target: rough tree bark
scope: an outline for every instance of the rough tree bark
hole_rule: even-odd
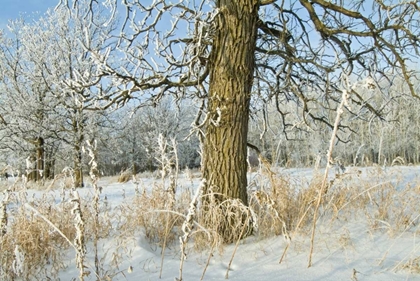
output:
[[[73,126],[73,132],[75,136],[73,148],[74,170],[74,183],[73,183],[75,188],[82,187],[84,187],[83,173],[82,152],[82,147],[84,139],[83,130],[84,130],[84,126],[83,121],[78,120],[77,115],[72,118],[74,118],[72,126]],[[81,111],[76,113],[81,114]]]
[[[28,180],[39,181],[43,179],[44,177],[44,164],[45,156],[44,158],[45,151],[44,142],[44,138],[40,137],[33,139],[27,139],[27,141],[31,144],[35,146],[35,151],[28,159],[29,161],[33,161],[32,166],[33,164],[33,167],[29,167],[27,163],[28,175]]]
[[[44,163],[45,158],[44,157],[45,150],[44,145],[44,140],[42,137],[38,137],[36,141],[36,147],[37,159],[36,168],[37,172],[36,177],[36,181],[39,181],[43,179],[45,170]]]
[[[77,144],[76,146],[75,144],[74,151],[75,155],[74,156],[74,187],[76,188],[80,187],[84,187],[83,177],[82,160],[82,156],[81,145]]]
[[[247,195],[247,142],[249,110],[255,60],[254,54],[256,46],[259,0],[221,0],[216,2],[219,13],[216,19],[217,29],[213,43],[211,56],[209,60],[210,66],[210,81],[208,107],[208,116],[204,142],[203,165],[203,177],[208,181],[204,193],[207,194],[210,185],[214,192],[222,194],[227,198],[240,198],[244,204],[248,204]]]

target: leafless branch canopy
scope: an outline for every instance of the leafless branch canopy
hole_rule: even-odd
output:
[[[253,96],[255,103],[274,101],[286,128],[294,125],[287,123],[288,115],[297,114],[284,105],[292,102],[300,105],[297,110],[306,124],[311,120],[316,120],[331,126],[327,111],[322,109],[334,110],[339,102],[343,88],[351,92],[352,108],[346,108],[356,117],[368,112],[376,116],[384,116],[384,107],[393,97],[387,95],[386,89],[397,79],[405,81],[410,95],[419,98],[415,88],[416,74],[413,69],[420,56],[420,10],[417,1],[369,1],[355,0],[349,1],[301,0],[297,1],[267,0],[260,2],[260,14],[258,42],[255,54],[257,61]],[[85,16],[94,18],[94,5],[104,5],[110,9],[112,17],[121,16],[120,33],[115,35],[118,40],[115,52],[96,52],[96,58],[101,67],[101,76],[110,78],[116,90],[104,98],[110,100],[109,105],[123,103],[132,98],[137,98],[144,104],[156,103],[164,94],[171,93],[177,97],[188,96],[203,98],[207,96],[209,69],[212,65],[209,56],[211,51],[213,34],[217,28],[215,18],[221,13],[210,0],[192,1],[179,1],[155,0],[151,1],[125,0],[120,4],[115,0],[97,1],[91,0],[92,7]],[[62,0],[60,5],[77,5],[79,1]],[[380,92],[384,101],[374,98]]]
[[[388,95],[387,89],[398,79],[406,82],[410,94],[418,98],[419,96],[415,89],[416,75],[412,68],[419,59],[420,11],[418,5],[412,1],[386,1],[390,4],[385,4],[381,1],[348,1],[300,0],[288,5],[285,1],[277,1],[271,5],[261,9],[260,38],[256,51],[259,63],[257,71],[257,90],[261,97],[266,100],[274,98],[285,128],[293,125],[287,123],[287,115],[294,113],[284,109],[284,104],[291,101],[300,103],[301,115],[305,122],[309,119],[320,121],[331,127],[327,109],[336,109],[343,89],[351,91],[352,107],[346,109],[356,117],[368,112],[380,118],[386,114],[384,105],[394,98]],[[379,101],[378,96],[382,96],[383,100]]]

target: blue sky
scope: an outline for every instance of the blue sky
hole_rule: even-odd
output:
[[[59,0],[0,0],[0,29],[4,29],[9,21],[10,20],[18,19],[21,13],[25,17],[31,16],[38,11],[42,16],[49,8],[54,8],[59,2]]]

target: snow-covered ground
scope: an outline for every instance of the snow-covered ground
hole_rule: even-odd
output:
[[[210,244],[208,251],[196,252],[190,247],[187,251],[187,259],[183,267],[183,280],[221,280],[225,279],[243,281],[270,280],[420,280],[420,244],[418,220],[413,221],[414,226],[408,230],[391,233],[387,229],[371,230],[366,219],[362,217],[358,221],[344,220],[340,223],[329,223],[329,218],[321,216],[315,237],[315,246],[312,261],[312,266],[308,268],[308,261],[310,245],[310,234],[300,233],[292,237],[292,241],[288,242],[281,236],[262,239],[252,236],[242,240],[238,245],[225,245],[223,253],[215,252],[210,256]],[[112,238],[100,240],[100,245],[103,265],[109,263],[109,278],[104,280],[175,280],[179,276],[180,258],[180,251],[178,243],[168,246],[162,255],[162,249],[148,242],[144,236],[140,233],[126,241],[117,241]],[[378,182],[389,182],[395,185],[396,189],[409,185],[420,192],[420,167],[389,167],[379,173],[371,171],[380,167],[359,169],[361,178]],[[106,178],[100,180],[99,185],[103,188],[101,197],[106,198],[111,206],[118,206],[127,198],[134,196],[137,186],[132,182],[121,184]],[[297,186],[307,184],[314,175],[313,169],[283,169],[278,172],[289,177]],[[77,280],[78,273],[74,261],[74,251],[70,248],[68,252],[68,264],[66,269],[60,273],[60,280]],[[199,178],[187,179],[182,176],[179,181],[181,188],[194,189],[199,183]],[[141,178],[138,187],[150,189],[158,179]],[[92,198],[93,191],[90,186],[79,190],[81,198]],[[113,253],[117,248],[120,260],[118,268],[111,266]],[[86,266],[94,269],[93,253],[88,250]],[[254,186],[258,188],[261,177],[250,173],[250,181],[257,181]],[[44,192],[28,190],[29,196],[41,196]],[[54,198],[60,198],[60,190],[49,191]],[[94,276],[85,277],[85,280],[97,280]],[[279,263],[284,252],[284,259]]]

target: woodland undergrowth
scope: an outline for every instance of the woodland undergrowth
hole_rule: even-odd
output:
[[[203,276],[215,253],[223,254],[226,244],[236,245],[228,266],[235,262],[235,251],[244,237],[251,236],[255,239],[278,238],[284,250],[278,257],[281,263],[289,252],[297,249],[293,246],[296,239],[309,241],[315,216],[318,232],[335,229],[349,222],[364,221],[368,232],[386,234],[392,239],[404,233],[418,235],[420,183],[402,183],[403,177],[394,173],[391,177],[383,167],[358,168],[349,166],[344,172],[330,171],[321,195],[320,191],[324,180],[324,170],[315,167],[311,176],[307,178],[296,178],[285,170],[272,168],[265,160],[250,174],[249,195],[249,206],[245,206],[241,201],[227,198],[222,201],[217,193],[201,194],[206,182],[204,178],[199,186],[190,184],[200,174],[186,169],[180,176],[178,170],[173,169],[176,158],[176,143],[161,139],[161,172],[152,186],[146,186],[137,174],[130,179],[136,187],[134,196],[124,198],[121,204],[111,204],[101,193],[94,144],[86,144],[86,150],[91,159],[89,196],[80,196],[79,189],[69,188],[68,182],[72,172],[67,170],[53,181],[37,188],[37,196],[30,196],[28,184],[24,178],[9,179],[2,194],[0,204],[0,280],[39,280],[56,279],[61,271],[73,268],[77,280],[112,280],[116,275],[128,275],[132,269],[123,262],[133,257],[133,249],[138,239],[146,240],[152,250],[161,255],[159,268],[163,269],[165,265],[166,251],[178,252],[180,256],[180,268],[177,280],[182,280],[185,258],[193,252],[201,252],[208,256]],[[398,269],[419,270],[419,258],[415,257],[398,265]],[[229,268],[225,274],[228,279]]]

